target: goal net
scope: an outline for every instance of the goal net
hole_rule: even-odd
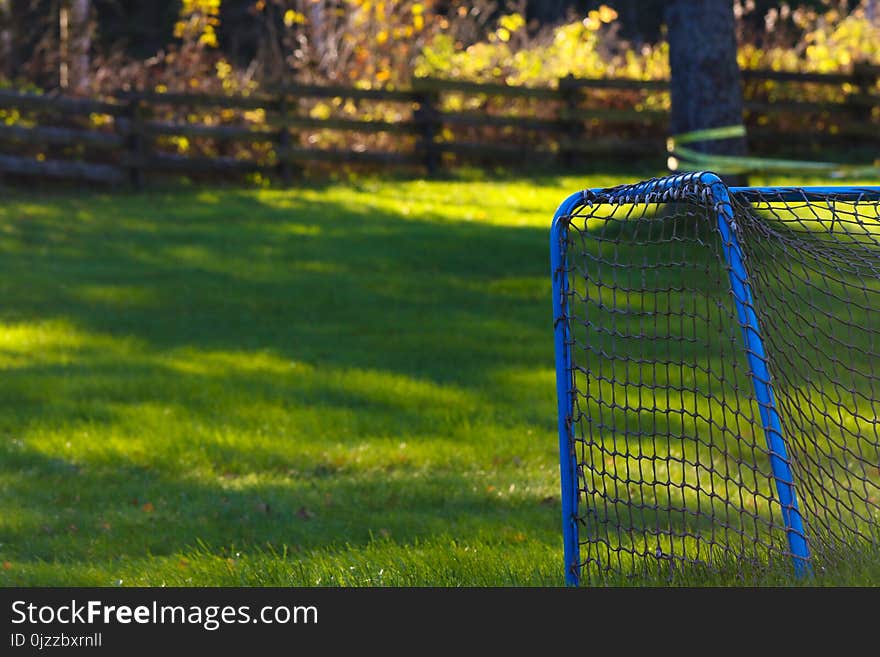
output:
[[[566,572],[568,582],[625,583],[629,578],[685,581],[694,570],[736,574],[783,567],[802,574],[880,541],[880,188],[728,188],[712,173],[695,173],[574,194],[561,205],[553,222],[551,244]]]

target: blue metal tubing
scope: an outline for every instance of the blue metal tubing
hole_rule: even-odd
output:
[[[578,496],[577,463],[572,426],[573,399],[569,329],[567,320],[568,279],[566,256],[563,251],[568,229],[568,218],[573,211],[584,202],[584,192],[578,192],[570,196],[560,205],[553,219],[550,237],[556,377],[557,387],[559,444],[565,575],[567,585],[578,586],[580,577],[580,562],[577,520]]]
[[[743,328],[744,343],[750,369],[750,373],[770,455],[771,466],[782,511],[786,534],[796,574],[800,576],[809,572],[810,555],[802,517],[800,512],[786,445],[782,431],[767,363],[767,358],[760,332],[742,252],[735,231],[730,228],[735,220],[727,186],[714,174],[707,173],[701,175],[701,181],[709,187],[714,204],[726,259],[729,265],[729,277],[739,321]]]

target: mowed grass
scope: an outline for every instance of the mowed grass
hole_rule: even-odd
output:
[[[0,222],[0,585],[281,585],[561,585],[562,579],[555,390],[547,228],[558,203],[575,189],[636,181],[651,173],[490,181],[365,181],[289,190],[184,189],[137,194],[5,193]],[[880,582],[877,560],[866,557],[820,583]],[[682,583],[743,583],[735,577]],[[766,583],[791,582],[783,568]]]
[[[552,330],[549,294],[548,224],[559,201],[586,181],[572,178],[532,182],[367,182],[281,191],[219,189],[123,194],[8,195],[0,208],[0,488],[0,584],[93,585],[557,584],[561,581]],[[613,184],[608,177],[588,180],[589,184]]]

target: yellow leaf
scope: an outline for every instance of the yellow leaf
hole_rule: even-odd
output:
[[[310,116],[313,118],[322,119],[326,119],[330,117],[331,113],[331,108],[327,104],[323,103],[319,103],[314,106],[310,112]]]
[[[296,24],[305,24],[307,20],[305,15],[299,12],[292,10],[287,10],[283,17],[283,21],[286,27],[291,27]]]
[[[512,33],[525,26],[525,20],[523,16],[517,12],[513,14],[505,15],[500,18],[498,22],[499,26],[507,30]]]
[[[612,8],[605,5],[601,5],[598,10],[598,17],[601,22],[606,23],[610,23],[617,19],[618,15],[616,11]]]
[[[245,120],[251,123],[261,124],[265,123],[266,118],[265,114],[265,110],[261,109],[256,109],[251,111],[245,111],[243,115]]]
[[[377,81],[382,82],[389,80],[391,76],[390,71],[386,70],[381,70],[376,73],[375,77]]]
[[[232,66],[224,59],[220,59],[216,64],[216,68],[217,74],[219,78],[224,79],[228,78],[232,73]]]
[[[207,26],[205,32],[198,38],[198,43],[210,47],[215,47],[219,46],[216,34],[211,26]]]

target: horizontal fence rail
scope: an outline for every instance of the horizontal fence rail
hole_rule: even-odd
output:
[[[261,174],[289,183],[306,167],[340,165],[417,168],[431,175],[448,166],[471,161],[479,165],[528,163],[572,166],[595,158],[636,157],[663,161],[668,120],[668,81],[660,80],[566,78],[553,87],[532,87],[426,78],[414,80],[410,89],[373,89],[307,84],[283,86],[271,94],[219,95],[196,93],[124,92],[98,100],[0,90],[0,176],[28,176],[141,186],[147,175]],[[880,150],[880,67],[856,66],[850,74],[793,73],[757,70],[742,71],[750,149],[766,156],[793,145],[847,152],[852,146]]]

